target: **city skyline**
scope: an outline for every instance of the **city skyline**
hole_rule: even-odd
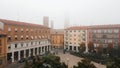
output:
[[[120,20],[119,21],[120,15],[120,10],[119,6],[120,1],[118,0],[90,0],[92,1],[86,0],[85,1],[79,0],[74,1],[70,0],[62,0],[58,1],[54,0],[35,0],[37,1],[31,0],[13,0],[1,0],[0,3],[0,10],[1,8],[0,15],[1,15],[0,18],[4,19],[8,19],[12,20],[28,22],[38,24],[43,24],[43,18],[44,16],[48,16],[50,20],[53,20],[54,22],[54,28],[55,28],[59,29],[64,28],[64,24],[66,15],[68,15],[69,16],[70,26],[75,25],[91,25],[112,24],[119,24]]]

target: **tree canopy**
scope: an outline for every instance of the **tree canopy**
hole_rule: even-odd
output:
[[[79,50],[80,53],[83,53],[85,51],[86,47],[84,42],[83,42],[78,45],[80,45]]]
[[[94,64],[92,63],[91,62],[89,59],[85,59],[81,60],[81,62],[78,62],[77,66],[72,67],[74,68],[96,68]]]

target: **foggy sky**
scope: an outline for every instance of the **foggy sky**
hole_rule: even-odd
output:
[[[64,26],[64,22],[66,15],[68,16],[70,21],[70,25],[90,25],[107,24],[120,24],[120,0],[0,0],[0,18],[5,19],[15,20],[33,23],[39,24],[43,24],[43,16],[49,16],[49,19],[54,21],[54,27],[57,28],[63,28]]]

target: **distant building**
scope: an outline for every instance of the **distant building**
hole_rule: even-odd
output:
[[[117,24],[113,25],[102,25],[86,26],[73,26],[65,29],[64,34],[64,48],[70,50],[74,51],[78,51],[78,47],[81,45],[78,45],[82,42],[85,42],[86,44],[86,52],[88,51],[88,47],[87,45],[89,42],[93,42],[95,48],[96,48],[101,45],[103,46],[104,50],[108,47],[108,44],[112,44],[113,48],[117,48],[118,46],[119,41],[120,43],[120,24]]]
[[[55,22],[51,21],[51,29],[54,29],[54,23]]]
[[[62,29],[55,29],[51,30],[51,44],[52,48],[63,48],[64,44],[64,30]]]
[[[108,47],[108,43],[112,43],[113,45],[113,47],[117,47],[117,46],[120,41],[120,24],[117,24],[113,25],[101,25],[89,26],[89,41],[93,42],[95,47],[98,47],[101,43],[105,49],[106,48]]]
[[[49,18],[50,17],[44,16],[43,20],[43,24],[44,26],[49,27]]]
[[[69,17],[67,15],[65,18],[64,25],[64,29],[68,28],[70,25]]]

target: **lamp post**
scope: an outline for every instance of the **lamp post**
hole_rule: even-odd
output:
[[[69,65],[69,58],[67,58],[67,65]]]

